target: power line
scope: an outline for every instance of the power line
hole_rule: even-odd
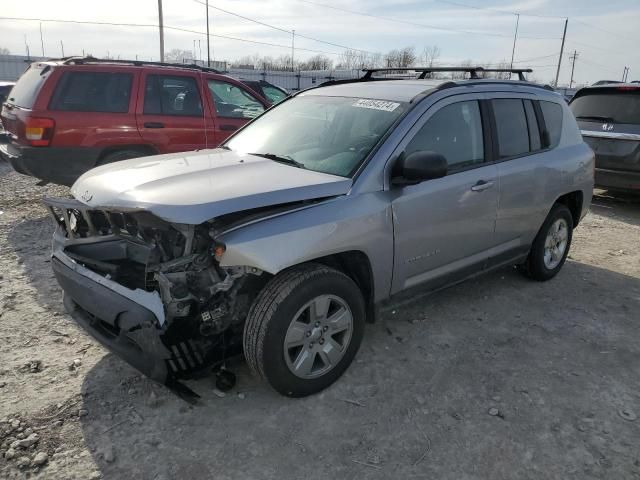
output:
[[[542,18],[563,19],[568,18],[565,16],[547,15],[516,12],[506,11],[507,10],[496,9],[489,7],[475,6],[449,0],[434,0],[435,2],[440,3],[448,4],[464,8],[479,10],[489,11],[497,14],[510,15],[518,15],[532,17]]]
[[[512,63],[525,63],[531,61],[544,59],[553,57],[557,57],[560,53],[553,53],[553,54],[536,57],[520,60],[515,61]]]
[[[291,35],[293,35],[293,30],[286,29],[239,14],[222,8],[211,5],[208,5],[208,7],[245,20]],[[343,45],[331,42],[308,36],[296,32],[294,36],[307,39],[321,43],[349,50],[353,50],[371,54],[375,53],[364,50]],[[206,5],[205,3],[199,0],[193,0],[193,1],[202,5]]]
[[[424,28],[449,32],[461,33],[473,35],[487,36],[505,38],[512,38],[512,36],[508,35],[486,32],[480,32],[458,29],[441,27],[434,25],[414,22],[396,18],[371,14],[364,12],[346,9],[344,8],[309,0],[298,0],[301,2],[356,15],[364,16],[381,20]],[[557,40],[557,37],[529,37],[521,36],[521,38],[546,40],[551,39]]]
[[[624,39],[629,41],[636,42],[637,40],[638,39],[633,39],[624,35],[622,35],[616,32],[601,28],[601,27],[597,26],[578,20],[572,18],[572,21],[594,29],[602,31],[602,32],[617,36]]]
[[[97,25],[123,27],[138,27],[157,28],[158,24],[124,23],[89,21],[55,19],[43,18],[11,17],[0,16],[0,20],[25,21],[31,21],[57,23]],[[290,45],[286,45],[260,41],[218,34],[209,34],[213,37],[255,44],[290,49]],[[169,26],[165,24],[164,29],[202,35],[206,35],[206,32],[197,31],[180,27]],[[320,50],[304,48],[298,48],[298,50],[316,53],[321,53],[331,55],[340,56],[342,53],[330,52]]]

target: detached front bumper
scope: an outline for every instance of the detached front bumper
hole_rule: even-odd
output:
[[[54,256],[52,260],[53,271],[64,292],[64,306],[73,319],[102,344],[153,380],[166,384],[171,383],[173,375],[169,370],[167,363],[172,354],[163,344],[160,338],[162,331],[157,318],[150,310],[79,273],[66,265]]]

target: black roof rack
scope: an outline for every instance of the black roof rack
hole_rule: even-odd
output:
[[[469,73],[471,79],[479,79],[478,72],[505,73],[514,73],[518,75],[520,81],[527,81],[523,73],[531,73],[533,69],[515,69],[511,68],[507,69],[490,69],[479,66],[474,66],[472,67],[413,67],[391,68],[385,68],[363,69],[364,74],[362,78],[366,80],[373,78],[373,74],[377,72],[397,72],[408,71],[421,72],[418,78],[423,80],[428,73],[443,72],[462,72]]]
[[[138,66],[164,66],[178,68],[184,68],[197,70],[212,73],[224,73],[216,69],[193,64],[183,64],[137,60],[101,59],[89,56],[73,56],[56,59],[52,59],[49,61],[60,61],[66,65],[77,65],[103,63],[111,63]]]

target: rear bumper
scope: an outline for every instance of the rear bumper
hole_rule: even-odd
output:
[[[38,178],[46,181],[63,185],[71,186],[79,176],[94,167],[100,153],[100,149],[85,147],[33,147],[17,145],[13,143],[2,143],[0,147],[0,156],[11,164],[16,172]]]
[[[600,188],[631,192],[640,193],[640,172],[636,172],[617,170],[604,169],[595,167],[595,186]]]

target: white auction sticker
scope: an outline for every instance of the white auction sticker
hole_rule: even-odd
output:
[[[390,112],[394,111],[401,104],[394,102],[380,100],[364,99],[360,99],[351,106],[362,108],[366,108],[380,110]]]

